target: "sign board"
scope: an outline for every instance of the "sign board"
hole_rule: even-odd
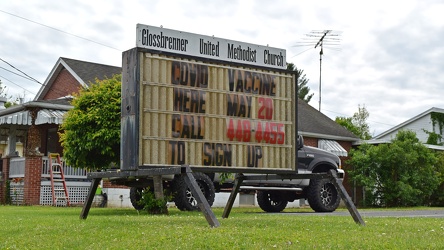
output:
[[[248,172],[259,169],[283,169],[296,170],[296,140],[297,134],[296,89],[294,73],[272,67],[264,68],[265,64],[254,65],[250,62],[239,62],[235,60],[229,63],[222,61],[222,55],[228,55],[222,49],[224,43],[227,49],[231,41],[222,39],[212,38],[211,43],[217,41],[219,50],[212,55],[196,56],[196,50],[204,36],[138,25],[138,43],[140,47],[124,52],[123,57],[122,100],[122,158],[121,169],[134,169],[153,166],[176,166],[187,165],[229,172],[232,168],[241,168]],[[243,48],[249,48],[256,51],[258,57],[260,47],[264,52],[268,47],[235,42]],[[170,45],[159,42],[172,40],[176,43],[180,51],[171,51]],[[158,38],[152,38],[152,44],[142,40],[149,38],[148,34],[157,34]],[[218,56],[220,60],[208,60],[210,56]],[[283,50],[274,49],[272,53],[282,53]]]
[[[219,38],[173,30],[138,24],[137,27],[137,47],[168,52],[205,58],[226,61],[280,69],[286,69],[286,50],[274,48]]]

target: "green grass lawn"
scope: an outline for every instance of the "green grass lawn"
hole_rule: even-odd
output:
[[[364,218],[367,226],[361,226],[355,223],[351,216],[296,216],[285,214],[267,214],[256,208],[233,208],[228,219],[221,219],[223,208],[212,209],[222,226],[211,229],[201,212],[183,212],[173,208],[169,208],[169,215],[149,215],[145,212],[138,213],[135,209],[91,208],[88,218],[84,220],[78,219],[82,208],[76,207],[72,208],[31,206],[0,206],[0,249],[314,249],[444,249],[444,219],[428,218]],[[284,210],[287,211],[312,211],[296,208]]]

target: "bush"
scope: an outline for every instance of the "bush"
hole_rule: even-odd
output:
[[[427,148],[416,138],[416,134],[411,131],[400,131],[390,144],[381,144],[376,146],[365,144],[350,152],[351,159],[346,162],[354,167],[350,172],[351,179],[356,181],[358,185],[365,186],[366,201],[373,206],[395,207],[402,206],[409,206],[430,205],[432,197],[442,180],[441,176],[437,174],[438,159],[433,151]]]
[[[116,75],[111,78],[100,81],[98,80],[87,89],[82,89],[75,97],[72,102],[73,108],[67,112],[63,123],[60,129],[60,140],[63,147],[63,156],[68,165],[73,167],[86,168],[93,170],[107,169],[113,164],[118,164],[120,160],[120,141],[121,87],[121,75]]]
[[[150,214],[168,214],[167,202],[172,199],[167,195],[166,196],[165,194],[163,199],[156,199],[153,190],[152,192],[148,186],[147,188],[143,189],[141,197],[142,198],[138,201],[139,205],[143,206],[143,210],[147,211]]]
[[[439,183],[440,183],[438,187],[433,193],[430,200],[430,205],[433,206],[444,206],[444,152],[441,151],[436,153],[436,154],[438,161],[436,165],[436,173],[439,178]]]

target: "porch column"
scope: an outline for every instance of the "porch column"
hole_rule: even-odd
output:
[[[24,188],[24,204],[31,205],[39,205],[40,201],[41,174],[42,170],[42,158],[43,154],[39,152],[39,148],[41,145],[41,136],[40,131],[35,124],[35,122],[38,113],[38,109],[31,109],[30,112],[32,124],[28,131],[27,139],[27,143],[25,151],[25,165]]]
[[[5,155],[11,156],[15,156],[16,154],[16,127],[12,126],[9,130],[8,141],[7,150],[7,154]]]
[[[8,201],[6,201],[7,193],[7,182],[9,179],[10,159],[10,157],[5,157],[1,159],[0,159],[2,162],[2,170],[1,168],[2,175],[0,178],[0,204],[4,204]]]
[[[29,205],[40,205],[40,195],[41,179],[42,165],[43,159],[42,161],[42,156],[26,156],[25,163],[24,191],[24,195],[23,200],[24,200],[24,204]]]

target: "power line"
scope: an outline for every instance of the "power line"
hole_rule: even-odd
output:
[[[45,85],[27,74],[22,71],[6,61],[1,58],[0,59],[0,60],[4,62],[10,66],[11,67],[15,69],[25,75],[26,76],[21,75],[9,70],[4,68],[0,66],[0,68],[1,68],[13,74],[17,75],[26,79],[29,80],[36,82],[43,86],[45,86]],[[51,91],[53,91],[57,93],[61,93],[64,94],[66,93],[62,90],[56,89],[57,88],[52,88]],[[20,87],[18,84],[14,83],[8,79],[3,77],[3,78],[16,85]],[[27,91],[31,93],[33,92],[31,92],[27,90]],[[21,88],[25,89],[22,87],[21,87]],[[32,94],[36,95],[35,94],[35,93]]]
[[[70,33],[59,29],[54,27],[37,22],[20,16],[14,14],[1,10],[0,11],[4,13],[27,21],[36,24],[46,27],[68,35],[72,36],[94,43],[122,52],[124,50],[118,49],[100,42],[97,42],[93,40]]]
[[[123,50],[115,48],[111,46],[86,38],[58,29],[32,20],[10,13],[0,9],[0,12],[19,18],[32,23],[43,26],[68,35],[91,42],[96,44],[116,50],[121,52]],[[3,61],[13,68],[25,75],[27,76],[27,77],[19,75],[20,74],[15,73],[3,68],[3,69],[20,76],[26,79],[34,81],[38,83],[43,86],[45,85],[42,83],[30,76],[25,73],[17,68],[13,66],[9,63],[0,58]],[[58,90],[53,89],[53,91],[59,92],[58,91]],[[8,81],[12,83],[9,79]],[[14,84],[18,86],[18,85],[14,83]]]
[[[35,81],[34,80],[30,78],[19,74],[5,68],[0,66],[0,68],[11,73],[26,79],[31,81]]]
[[[351,117],[353,116],[349,116],[345,114],[329,110],[324,110],[324,111],[337,114],[342,116],[345,117]],[[384,123],[371,120],[368,121],[374,123],[375,123],[388,126],[394,127],[396,125]]]
[[[12,81],[5,77],[1,75],[0,76],[0,77],[17,86],[30,93],[34,95],[36,94],[34,92],[30,91],[27,89]]]
[[[11,67],[20,72],[29,78],[28,80],[32,80],[40,84],[40,85],[44,85],[43,84],[34,78],[30,76],[24,72],[14,66],[8,62],[4,60],[1,57],[0,60],[7,64]]]

